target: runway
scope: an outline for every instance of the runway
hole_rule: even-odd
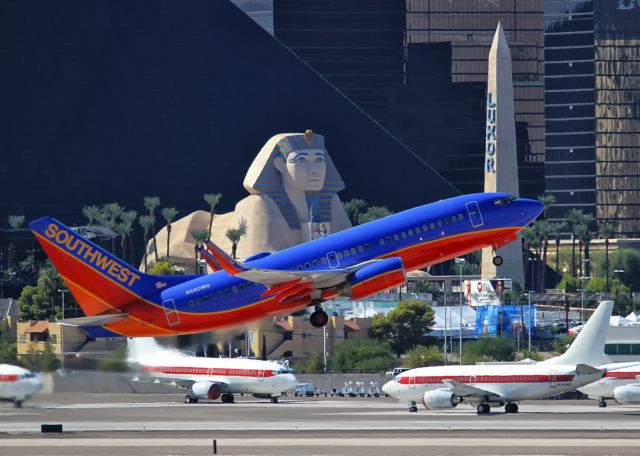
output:
[[[213,454],[213,440],[216,440],[217,454],[275,455],[280,454],[354,455],[473,454],[483,455],[540,454],[639,454],[640,446],[637,436],[640,429],[640,407],[612,405],[604,409],[597,408],[593,401],[532,401],[520,404],[520,413],[506,415],[501,407],[488,415],[478,416],[471,407],[460,406],[454,409],[429,411],[421,407],[418,413],[409,413],[405,405],[388,398],[315,398],[311,399],[283,398],[277,405],[243,396],[234,404],[209,403],[183,404],[181,395],[121,394],[40,395],[20,410],[4,403],[0,408],[0,454],[22,455],[121,454]],[[63,424],[63,434],[40,434],[40,424]]]

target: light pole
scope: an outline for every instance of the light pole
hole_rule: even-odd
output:
[[[64,324],[59,323],[60,331],[60,335],[61,357],[61,368],[59,369],[64,373],[65,365],[64,334]],[[70,291],[67,289],[58,289],[57,292],[61,293],[62,299],[62,320],[66,319],[65,318],[65,294]]]
[[[528,329],[528,348],[530,354],[531,352],[531,295],[532,291],[530,290],[529,289],[528,296],[528,325],[527,323]]]
[[[588,276],[581,276],[579,278],[581,282],[581,324],[584,324],[584,281],[587,281],[591,278]]]
[[[536,269],[537,259],[536,257],[528,257],[528,261],[531,262],[531,268],[532,276],[531,274],[532,287],[531,287],[535,293],[536,292],[535,281],[535,277],[537,273]]]
[[[623,269],[615,269],[614,272],[618,277],[617,291],[616,296],[617,300],[619,298],[620,284],[621,280],[619,275],[625,272]]]
[[[447,365],[447,311],[447,295],[446,288],[445,286],[444,293],[444,348],[444,365]]]
[[[459,312],[459,364],[462,365],[462,356],[463,352],[462,341],[462,321],[463,295],[462,272],[463,267],[466,263],[466,260],[463,258],[455,258],[455,263],[459,268],[459,289],[460,287]]]

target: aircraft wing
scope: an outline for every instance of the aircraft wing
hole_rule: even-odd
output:
[[[441,382],[448,386],[454,395],[464,398],[468,400],[475,398],[482,398],[486,399],[495,398],[500,398],[500,395],[494,392],[486,390],[464,383],[459,382],[455,380],[446,379]]]

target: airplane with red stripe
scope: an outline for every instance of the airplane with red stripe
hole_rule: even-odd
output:
[[[43,385],[36,375],[26,369],[17,366],[6,364],[0,364],[0,400],[5,401],[13,402],[17,408],[21,408],[24,401],[28,399],[41,390]]]
[[[410,403],[409,411],[417,412],[416,402],[421,401],[427,409],[443,409],[452,408],[462,403],[467,403],[476,408],[479,414],[489,413],[492,405],[505,406],[505,413],[518,413],[518,401],[533,399],[540,399],[580,388],[602,378],[608,370],[599,366],[604,353],[605,340],[613,305],[613,301],[603,301],[599,306],[567,351],[562,355],[536,364],[468,365],[453,365],[421,368],[405,371],[384,385],[382,390],[391,396]]]
[[[64,321],[69,324],[92,328],[105,336],[157,336],[196,333],[241,325],[273,315],[290,313],[308,306],[315,307],[309,319],[314,326],[323,327],[329,319],[321,304],[339,296],[358,299],[405,284],[407,272],[428,266],[490,246],[495,250],[516,239],[519,232],[543,211],[542,203],[501,193],[482,193],[456,197],[415,208],[273,253],[259,253],[239,263],[208,240],[199,250],[216,272],[206,275],[170,276],[150,276],[127,264],[51,217],[45,217],[31,222],[29,226],[87,316]],[[501,264],[502,259],[496,255],[493,262]]]
[[[607,373],[602,379],[578,389],[592,399],[597,399],[599,407],[607,407],[606,399],[612,399],[621,404],[640,404],[640,363],[628,363],[614,363],[606,365],[607,369]]]
[[[234,394],[251,394],[259,398],[268,398],[273,403],[277,403],[280,396],[287,391],[295,389],[298,382],[291,369],[277,362],[243,358],[213,358],[189,356],[177,350],[163,347],[153,339],[154,338],[132,338],[128,340],[128,361],[140,370],[141,375],[172,384],[187,390],[184,403],[196,403],[201,399],[215,400],[221,398],[222,403],[234,403]]]

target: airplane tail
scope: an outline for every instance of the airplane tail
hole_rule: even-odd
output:
[[[134,267],[124,262],[55,219],[50,217],[45,217],[28,223],[30,228],[87,316],[94,316],[108,313],[121,312],[121,308],[133,302],[151,297],[158,294],[167,287],[192,279],[194,276],[152,276],[141,272]]]
[[[603,364],[604,350],[606,338],[609,327],[610,318],[613,307],[613,301],[602,301],[566,352],[562,355],[547,361],[546,364],[585,364],[596,366]]]

